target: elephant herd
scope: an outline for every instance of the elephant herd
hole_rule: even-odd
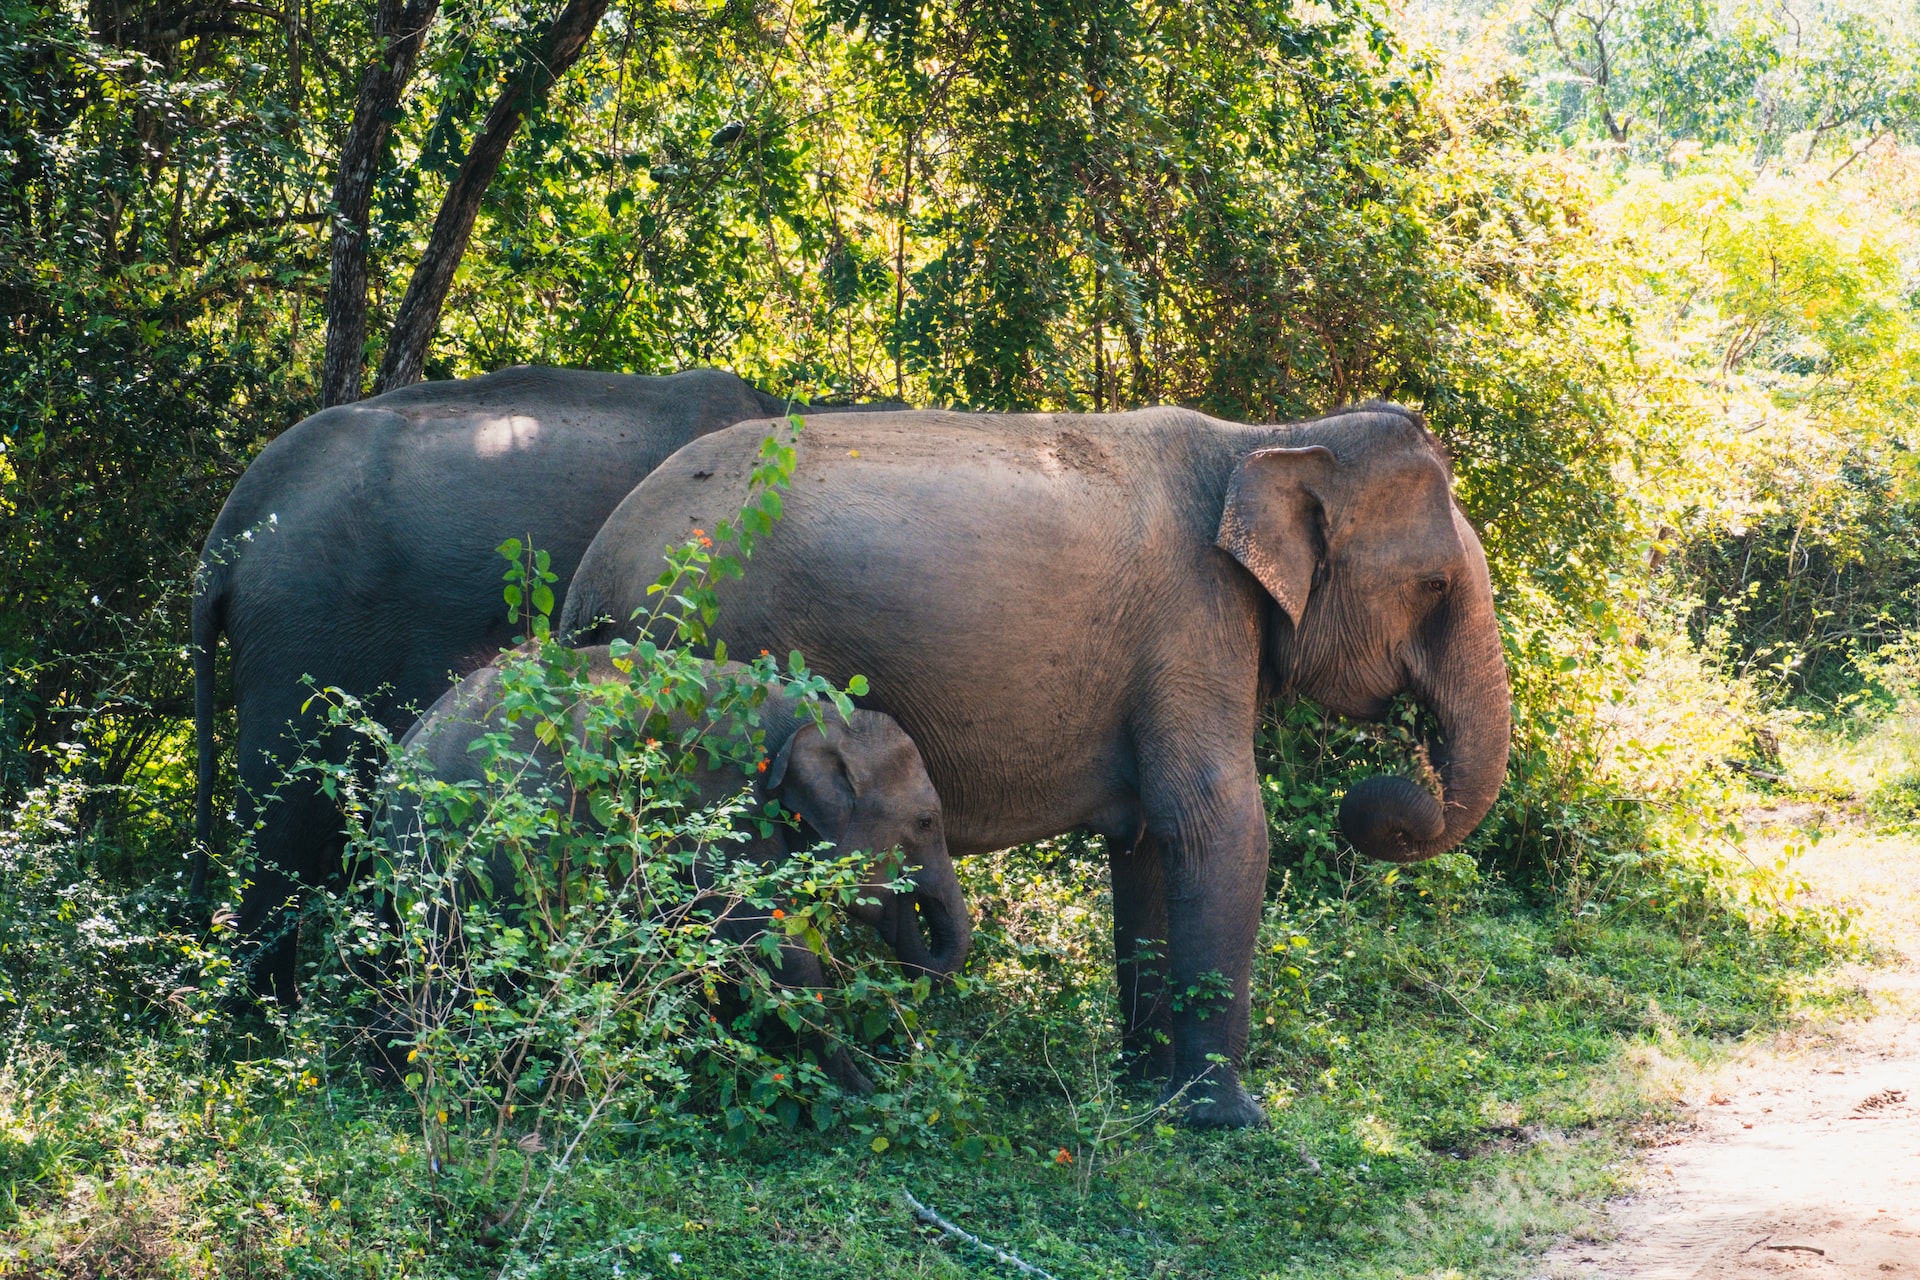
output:
[[[1080,830],[1102,836],[1109,857],[1124,1050],[1137,1071],[1165,1081],[1196,1125],[1250,1126],[1265,1117],[1237,1077],[1249,1034],[1251,961],[1266,885],[1268,838],[1253,750],[1258,718],[1270,700],[1303,695],[1351,718],[1377,718],[1404,693],[1433,714],[1436,788],[1382,775],[1351,788],[1340,807],[1343,832],[1362,855],[1405,862],[1454,847],[1487,813],[1505,776],[1511,703],[1485,559],[1451,492],[1447,456],[1414,412],[1373,402],[1309,422],[1245,426],[1170,407],[1115,414],[979,414],[869,406],[808,409],[779,520],[719,593],[713,636],[735,652],[798,650],[829,681],[868,680],[855,720],[785,727],[787,807],[847,851],[899,848],[915,871],[911,901],[876,898],[870,921],[906,964],[944,974],[965,959],[968,920],[951,859]],[[300,887],[341,873],[340,816],[318,791],[281,776],[304,742],[341,757],[306,704],[313,686],[345,689],[398,732],[439,699],[412,735],[437,772],[458,774],[471,732],[450,730],[490,715],[486,669],[510,640],[495,546],[514,536],[548,551],[564,601],[557,630],[581,647],[637,637],[666,549],[742,510],[765,438],[790,407],[720,370],[645,377],[519,367],[477,379],[423,384],[309,417],[270,444],[237,484],[207,541],[193,613],[202,850],[211,830],[215,645],[227,636],[238,730],[238,819],[258,854],[238,923],[262,945],[253,972],[265,994],[291,997],[294,961],[280,925]]]

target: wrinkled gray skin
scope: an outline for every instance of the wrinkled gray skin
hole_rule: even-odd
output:
[[[653,378],[519,366],[475,379],[424,383],[308,417],[268,444],[238,481],[206,541],[192,617],[199,754],[198,841],[191,897],[203,899],[213,783],[214,648],[227,635],[237,716],[240,830],[260,824],[254,843],[258,864],[237,921],[243,936],[262,943],[252,968],[255,987],[285,1002],[294,994],[290,904],[302,884],[318,884],[341,870],[342,826],[334,805],[301,780],[275,789],[302,742],[320,735],[323,716],[301,710],[313,687],[345,689],[397,734],[459,676],[493,660],[513,636],[502,598],[501,542],[515,536],[550,554],[560,594],[603,519],[652,468],[688,440],[750,416],[785,413],[786,401],[757,391],[732,374],[708,368]],[[340,735],[320,743],[325,758],[344,761],[350,743]]]
[[[909,969],[940,979],[958,971],[970,946],[970,918],[945,841],[940,802],[915,745],[890,716],[861,708],[846,722],[829,710],[820,724],[801,701],[772,692],[757,713],[769,762],[765,773],[753,775],[723,764],[697,773],[693,805],[712,806],[736,796],[751,778],[756,800],[776,799],[803,823],[797,831],[780,829],[729,848],[729,853],[771,867],[797,849],[830,841],[835,858],[866,852],[875,856],[874,877],[848,913],[874,929]],[[485,761],[469,749],[481,735],[509,728],[501,709],[496,666],[478,669],[442,696],[402,740],[441,781],[480,781]],[[779,982],[804,989],[827,983],[818,955],[802,946],[782,947]],[[603,646],[583,650],[588,678],[597,683],[627,680]],[[527,719],[511,731],[512,747],[551,771],[552,749],[540,747]],[[841,1049],[820,1049],[830,1071],[843,1085],[865,1091],[867,1083]],[[731,937],[744,942],[766,928],[766,917],[736,908],[722,925]],[[390,818],[403,839],[418,835],[411,805],[401,798]],[[913,893],[901,894],[886,886],[900,867],[912,868]],[[505,860],[488,870],[495,886],[514,884],[515,869]],[[715,670],[740,677],[747,669],[730,663]]]
[[[1415,414],[1393,405],[1367,405],[1313,423],[1246,427],[1171,408],[1103,416],[987,416],[931,412],[808,419],[782,518],[756,545],[743,579],[720,585],[717,635],[737,651],[798,649],[828,679],[868,676],[871,706],[891,714],[917,743],[943,804],[949,849],[957,857],[1081,829],[1105,836],[1111,867],[1125,1044],[1138,1069],[1170,1081],[1195,1124],[1244,1127],[1265,1118],[1236,1075],[1249,1035],[1249,970],[1267,871],[1268,837],[1252,749],[1258,718],[1270,698],[1304,694],[1349,717],[1379,718],[1395,695],[1409,691],[1436,715],[1439,797],[1403,777],[1367,779],[1342,804],[1342,826],[1362,854],[1403,862],[1432,857],[1464,839],[1489,809],[1505,775],[1511,706],[1482,547],[1450,496],[1448,463]],[[635,489],[598,534],[576,573],[563,614],[563,633],[604,639],[622,632],[660,570],[660,549],[740,508],[766,419],[720,431],[684,448]]]

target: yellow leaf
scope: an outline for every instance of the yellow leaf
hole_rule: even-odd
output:
[[[878,1136],[873,1139],[870,1145],[872,1150],[876,1153],[884,1153],[890,1146],[890,1142],[885,1136]]]

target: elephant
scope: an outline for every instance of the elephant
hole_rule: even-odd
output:
[[[197,845],[189,896],[204,901],[215,775],[215,647],[226,634],[238,731],[238,826],[253,833],[256,866],[242,896],[237,927],[256,946],[249,972],[256,989],[285,1003],[295,998],[291,903],[301,888],[340,874],[343,828],[334,806],[304,779],[282,780],[304,745],[317,742],[326,759],[343,762],[351,744],[306,706],[314,688],[336,687],[362,700],[366,711],[398,734],[459,676],[493,660],[514,635],[503,600],[499,544],[516,537],[549,554],[558,594],[607,513],[657,464],[689,439],[748,417],[785,413],[788,403],[718,369],[695,369],[660,378],[519,366],[468,380],[427,382],[315,414],[273,439],[241,476],[215,522],[202,553],[191,611],[198,758]]]
[[[959,970],[970,948],[969,912],[945,843],[940,803],[917,748],[895,720],[881,712],[858,708],[845,720],[829,711],[819,716],[802,700],[771,688],[752,716],[763,736],[750,750],[747,726],[735,718],[713,717],[704,740],[720,751],[694,772],[688,793],[676,799],[693,810],[721,804],[750,784],[756,802],[775,800],[798,824],[751,831],[727,853],[770,867],[800,849],[831,843],[834,858],[863,853],[874,855],[873,875],[847,912],[876,931],[908,970],[941,981]],[[440,697],[400,743],[440,782],[481,782],[488,773],[489,757],[475,750],[482,735],[504,734],[515,756],[533,762],[521,785],[529,790],[544,779],[556,785],[562,808],[573,806],[553,748],[540,745],[532,716],[509,723],[498,664],[474,671]],[[415,800],[402,788],[390,793],[387,821],[403,856],[426,857]],[[779,980],[783,985],[816,989],[827,982],[818,954],[789,942],[782,947]],[[594,684],[631,681],[604,645],[578,651],[582,676]],[[735,941],[747,942],[768,924],[765,914],[735,907],[722,917],[721,930]],[[816,1046],[830,1073],[844,1085],[864,1092],[867,1083],[842,1050]],[[748,668],[731,663],[707,665],[705,686],[750,679]],[[496,851],[486,876],[496,888],[515,885],[515,869],[504,851]],[[907,895],[892,890],[893,868],[906,868],[915,889]],[[650,734],[645,722],[615,730],[636,742]],[[580,705],[573,712],[575,740],[590,737]]]
[[[816,673],[840,682],[859,671],[871,684],[862,704],[891,714],[918,745],[943,806],[949,848],[955,858],[1079,830],[1104,837],[1111,877],[1123,1047],[1133,1073],[1162,1080],[1190,1124],[1225,1127],[1264,1124],[1264,1111],[1238,1079],[1250,1028],[1250,964],[1266,886],[1269,842],[1253,751],[1258,719],[1270,699],[1304,695],[1349,718],[1378,719],[1405,692],[1431,711],[1440,733],[1429,745],[1439,794],[1402,776],[1371,776],[1343,797],[1339,822],[1360,854],[1395,861],[1423,860],[1457,845],[1488,812],[1506,775],[1511,699],[1486,560],[1477,536],[1452,496],[1449,458],[1415,411],[1372,402],[1312,422],[1246,426],[1171,407],[1108,415],[973,415],[936,411],[810,418],[799,436],[782,518],[755,545],[742,577],[720,584],[714,636],[736,650],[799,650]],[[587,549],[568,592],[560,628],[583,643],[631,634],[664,549],[742,506],[766,419],[707,435],[669,458],[619,505]]]

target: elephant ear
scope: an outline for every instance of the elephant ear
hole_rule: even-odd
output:
[[[1298,448],[1279,447],[1256,450],[1240,460],[1232,475],[1215,543],[1251,572],[1297,627],[1305,608],[1318,559],[1323,551],[1324,512],[1313,482],[1326,477],[1337,463],[1330,449],[1317,445]]]
[[[856,791],[844,748],[845,725],[818,726],[810,723],[802,726],[779,748],[761,782],[763,796],[779,800],[783,808],[801,818],[821,838],[839,844],[852,822]]]

